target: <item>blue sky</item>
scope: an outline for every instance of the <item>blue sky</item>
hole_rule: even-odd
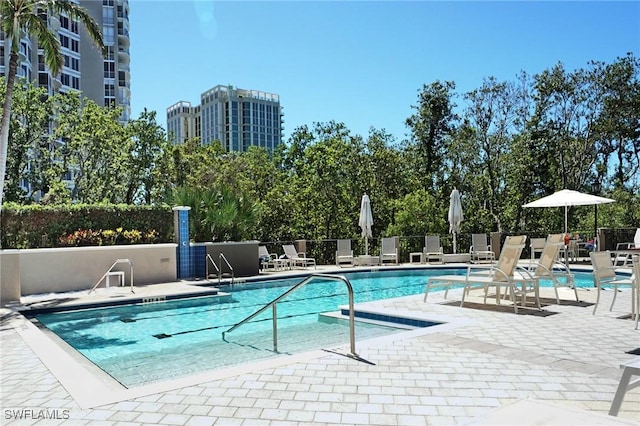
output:
[[[278,94],[285,113],[285,142],[296,127],[333,120],[344,123],[352,133],[367,136],[370,126],[385,130],[401,142],[408,132],[404,122],[411,114],[420,88],[437,80],[455,82],[457,91],[461,93],[480,87],[484,78],[494,76],[500,81],[512,81],[521,70],[534,75],[562,61],[567,71],[586,67],[593,60],[610,63],[629,52],[640,57],[640,2],[470,1],[358,1],[350,2],[328,1],[248,1],[130,0],[132,118],[137,118],[144,108],[157,111],[157,122],[166,127],[166,108],[181,99],[198,105],[200,94],[219,83]]]

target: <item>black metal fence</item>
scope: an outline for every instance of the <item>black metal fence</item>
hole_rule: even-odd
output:
[[[293,243],[299,251],[304,252],[307,257],[313,257],[318,264],[334,264],[337,247],[337,239],[324,239],[322,240],[304,240],[263,242],[259,244],[267,246],[269,252],[278,255],[283,255],[282,245]],[[632,242],[637,228],[620,228],[616,229],[600,228],[600,250],[615,250],[618,243]],[[425,235],[420,236],[399,236],[400,246],[400,262],[409,262],[409,253],[416,252],[422,252],[425,244]],[[524,232],[520,233],[495,233],[487,234],[489,245],[495,248],[496,244],[501,247],[507,235],[527,235],[528,241],[532,238],[546,237],[547,234],[539,232]],[[468,253],[471,245],[471,234],[456,234],[456,253]],[[440,235],[440,241],[445,254],[453,254],[453,234]],[[355,256],[365,254],[365,243],[364,238],[351,239],[351,246]],[[368,243],[368,255],[378,255],[380,251],[381,238],[369,238]],[[578,238],[585,243],[594,239],[594,230],[590,231],[579,231],[572,233],[572,238]],[[525,258],[530,257],[530,248],[528,242],[521,255]]]

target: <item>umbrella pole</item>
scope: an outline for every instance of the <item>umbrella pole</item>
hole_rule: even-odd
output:
[[[457,250],[456,237],[456,233],[454,230],[453,235],[453,253],[456,254],[457,254]]]
[[[368,239],[369,238],[365,237],[365,255],[369,256],[368,255]]]

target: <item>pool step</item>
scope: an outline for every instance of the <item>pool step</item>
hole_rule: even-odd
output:
[[[443,323],[439,322],[405,316],[384,314],[378,311],[373,311],[354,309],[354,316],[356,321],[365,322],[377,325],[385,326],[403,329],[412,329],[429,327],[442,324]],[[319,321],[348,321],[349,317],[349,309],[341,307],[339,311],[320,314]]]

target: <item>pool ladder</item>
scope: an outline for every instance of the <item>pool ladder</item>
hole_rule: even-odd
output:
[[[222,333],[222,337],[226,342],[226,334],[233,331],[265,311],[272,306],[273,314],[273,344],[274,352],[277,352],[277,340],[278,336],[277,329],[277,303],[311,281],[315,278],[320,278],[340,281],[344,282],[348,289],[349,309],[350,345],[350,355],[357,359],[359,359],[355,349],[355,323],[354,300],[353,288],[350,282],[346,277],[338,275],[318,274],[312,274],[296,285],[246,318],[241,321]]]
[[[233,268],[223,253],[219,253],[219,261],[220,267],[216,264],[210,254],[206,254],[206,278],[210,279],[209,266],[211,264],[215,270],[218,279],[218,283],[220,283],[223,276],[224,275],[230,276],[232,285],[234,282],[234,270]],[[222,272],[223,266],[223,260],[229,272],[225,274]]]
[[[135,293],[133,288],[134,282],[133,265],[130,259],[117,259],[105,273],[101,277],[91,289],[90,288],[89,294],[95,290],[100,283],[104,280],[107,287],[108,287],[110,277],[113,276],[117,277],[119,281],[121,280],[123,287],[125,283],[125,276],[124,271],[113,271],[113,269],[117,264],[124,263],[128,264],[130,269],[130,285],[131,293]]]

